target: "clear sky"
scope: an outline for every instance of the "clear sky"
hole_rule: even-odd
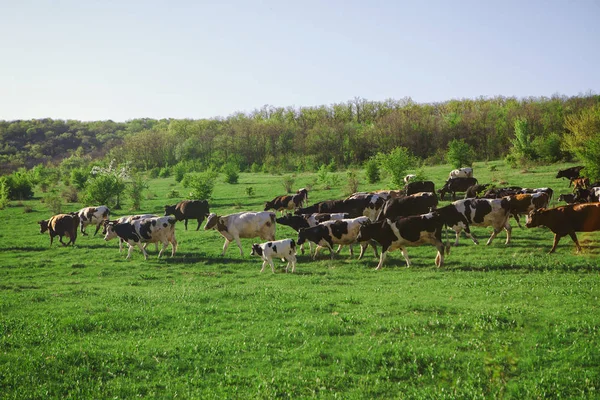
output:
[[[336,104],[358,97],[378,101],[410,97],[418,103],[484,96],[550,96],[557,93],[569,96],[600,91],[600,0],[438,1],[355,1],[351,0],[293,1],[218,1],[0,0],[0,120],[40,118],[123,121],[135,118],[206,118],[248,112],[267,104],[277,106],[307,106]]]

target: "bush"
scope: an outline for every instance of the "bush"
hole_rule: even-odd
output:
[[[33,185],[27,173],[23,168],[6,177],[6,182],[5,184],[8,188],[8,198],[12,200],[24,200],[29,199],[33,197]]]
[[[79,190],[83,190],[88,179],[90,175],[86,170],[80,168],[76,168],[71,171],[70,176],[70,181],[73,186]]]
[[[366,160],[365,167],[366,175],[367,179],[370,184],[376,183],[380,181],[380,174],[379,165],[376,159],[372,158],[367,161]]]
[[[185,174],[184,178],[182,181],[183,187],[191,189],[190,196],[193,199],[204,199],[209,200],[212,196],[212,195],[218,174],[215,170],[210,169],[200,173],[191,173]]]
[[[100,174],[88,180],[85,189],[84,200],[88,203],[98,205],[106,205],[112,208],[118,209],[120,206],[120,196],[125,189],[125,184],[123,180],[113,175],[102,175]]]
[[[172,189],[168,192],[167,197],[171,199],[172,198],[179,198],[180,196],[180,195],[179,191],[175,189]]]
[[[245,188],[246,195],[249,197],[253,197],[255,195],[255,191],[253,187],[250,186]]]
[[[262,171],[262,166],[260,165],[255,162],[251,165],[250,170],[253,173],[257,173]]]
[[[9,195],[9,188],[7,183],[7,179],[5,177],[1,177],[0,180],[0,209],[5,209],[8,205],[10,200]]]
[[[173,167],[173,171],[175,179],[175,181],[179,183],[182,181],[187,170],[186,166],[183,163],[179,163]]]
[[[77,189],[75,187],[71,186],[63,190],[62,194],[61,194],[63,199],[68,203],[74,203],[78,202],[78,198],[79,198]]]
[[[50,193],[42,199],[42,202],[48,206],[53,215],[60,214],[62,211],[62,202],[59,196],[54,193]]]
[[[153,179],[156,178],[158,178],[160,172],[160,168],[156,167],[149,170],[149,177]]]
[[[158,173],[158,177],[163,178],[167,178],[171,175],[171,171],[169,167],[161,167]]]
[[[223,167],[223,171],[225,175],[225,182],[231,184],[236,184],[238,183],[239,175],[239,168],[236,164],[232,163],[228,163]]]
[[[295,178],[291,175],[287,175],[282,179],[282,183],[287,194],[288,193],[292,193],[294,184],[295,182]]]
[[[392,184],[397,188],[402,187],[404,183],[403,179],[406,174],[406,170],[416,165],[416,159],[412,156],[407,148],[403,147],[396,147],[388,154],[378,153],[376,157],[380,166],[389,173],[392,179]]]
[[[538,157],[545,162],[550,163],[554,163],[563,160],[565,157],[565,153],[561,150],[562,144],[562,140],[560,135],[556,133],[552,133],[544,137],[538,137],[533,140],[533,146],[536,152]]]
[[[474,149],[468,144],[464,140],[460,140],[454,139],[449,143],[448,147],[448,151],[446,157],[449,163],[455,168],[460,168],[464,166],[471,167],[476,155]]]
[[[347,173],[348,185],[347,190],[348,188],[348,194],[352,194],[358,192],[359,182],[360,184],[356,171],[350,170]]]
[[[143,198],[143,191],[148,188],[146,181],[140,174],[136,174],[138,175],[133,176],[131,181],[129,184],[129,188],[128,193],[132,203],[132,210],[141,210],[141,202]]]
[[[514,121],[515,138],[510,140],[513,146],[510,151],[505,160],[511,167],[515,168],[519,166],[523,167],[527,167],[531,162],[537,158],[537,155],[533,144],[532,135],[529,131],[528,123],[526,119],[518,119]]]
[[[600,143],[600,104],[597,104],[593,107],[585,110],[576,115],[570,115],[565,118],[565,126],[570,133],[565,136],[566,148],[577,156],[585,167],[582,173],[592,181],[600,180]]]

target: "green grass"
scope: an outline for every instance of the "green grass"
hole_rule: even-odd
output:
[[[152,245],[146,262],[137,248],[129,261],[114,242],[105,242],[99,237],[78,237],[76,248],[50,247],[48,235],[40,235],[37,220],[50,217],[46,208],[36,199],[0,211],[4,224],[0,231],[0,398],[130,398],[134,397],[185,398],[546,398],[597,398],[600,386],[599,233],[578,234],[585,251],[578,256],[570,239],[563,239],[555,254],[548,255],[553,235],[545,229],[513,229],[513,244],[506,247],[501,233],[492,246],[474,245],[463,236],[460,247],[453,248],[442,269],[434,268],[434,247],[408,248],[415,267],[407,269],[399,251],[390,254],[382,271],[374,271],[377,261],[370,250],[362,261],[350,259],[347,248],[331,262],[325,253],[317,262],[300,255],[296,274],[284,274],[282,262],[276,274],[260,273],[261,260],[249,257],[251,240],[242,240],[246,254],[241,258],[235,245],[221,258],[223,239],[214,231],[194,231],[195,222],[190,222],[188,232],[178,223],[177,234],[180,246],[176,257],[157,260]],[[210,210],[222,214],[246,210],[261,210],[264,202],[283,192],[282,177],[259,174],[241,174],[239,185],[217,184]],[[522,186],[552,186],[557,194],[568,191],[567,181],[553,179],[560,165],[535,168],[528,172],[508,169],[499,163],[475,164],[475,174],[482,183],[494,180]],[[175,203],[165,195],[172,189],[187,192],[171,178],[150,181],[150,191],[157,196],[144,202],[144,212],[161,213],[162,205]],[[310,193],[310,202],[344,197],[344,187],[322,190],[316,185]],[[450,169],[447,165],[424,170],[439,188]],[[298,174],[295,187],[311,185],[315,174]],[[294,237],[293,230],[278,225],[277,238]],[[490,231],[473,227],[475,233],[485,243]],[[387,183],[360,186],[360,190],[386,188]],[[256,197],[246,197],[246,186],[254,186]],[[80,208],[80,204],[64,207],[68,211]],[[34,212],[23,213],[24,206],[30,206]]]

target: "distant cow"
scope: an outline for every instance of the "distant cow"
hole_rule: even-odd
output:
[[[407,184],[417,176],[414,174],[407,174],[403,179],[404,183]]]
[[[477,184],[469,187],[465,193],[465,199],[470,198],[479,198],[483,196],[486,191],[491,185],[492,184]]]
[[[437,196],[433,193],[424,192],[411,195],[396,199],[391,199],[386,202],[377,218],[378,222],[387,218],[393,220],[400,217],[404,217],[414,215],[424,214],[429,212],[437,207],[438,201]]]
[[[294,195],[293,201],[297,209],[298,208],[308,204],[308,191],[306,188],[302,188],[297,190],[296,195]]]
[[[547,194],[548,196],[549,201],[551,201],[553,196],[553,189],[552,189],[548,187],[544,187],[540,188],[536,188],[532,189],[528,188],[522,188],[520,191],[521,194],[529,194],[540,193],[542,192]]]
[[[426,214],[401,218],[394,221],[387,219],[361,226],[358,234],[357,241],[361,241],[374,240],[383,246],[377,269],[381,269],[386,258],[387,252],[400,249],[406,261],[407,267],[412,266],[406,250],[406,246],[416,246],[424,244],[431,244],[435,246],[437,250],[437,255],[435,259],[435,265],[440,268],[444,262],[444,253],[445,247],[441,239],[444,222],[440,214],[434,212]]]
[[[473,169],[470,167],[466,167],[464,168],[456,169],[451,171],[449,174],[449,179],[462,178],[472,178],[473,176]]]
[[[196,219],[198,224],[196,231],[198,231],[204,218],[210,214],[208,200],[184,200],[174,205],[164,205],[164,216],[174,215],[177,221],[184,221],[185,230],[187,230],[189,219]]]
[[[294,239],[282,239],[284,240],[272,241],[260,244],[257,243],[252,246],[251,256],[258,256],[262,258],[263,262],[260,272],[262,273],[266,265],[270,264],[273,274],[275,271],[273,258],[282,258],[288,261],[285,271],[288,272],[289,267],[292,266],[292,273],[295,272],[296,260],[296,245]]]
[[[549,253],[553,253],[562,237],[569,235],[575,244],[578,253],[581,251],[581,247],[577,239],[576,232],[590,232],[600,230],[600,203],[587,203],[585,204],[577,204],[558,207],[551,209],[540,209],[532,211],[528,214],[526,225],[528,228],[544,226],[550,229],[554,234],[554,238],[553,245]]]
[[[204,230],[216,229],[225,239],[222,254],[223,257],[229,245],[234,240],[237,244],[243,257],[243,250],[241,244],[240,238],[253,238],[258,237],[264,240],[274,241],[276,230],[276,214],[272,212],[240,212],[223,216],[219,216],[214,213],[210,214],[205,225]]]
[[[571,186],[573,180],[579,178],[580,176],[580,171],[585,167],[583,166],[577,166],[569,168],[563,170],[559,170],[556,176],[556,178],[565,178],[569,179],[569,186]]]
[[[435,184],[431,181],[418,181],[416,182],[411,182],[405,185],[404,189],[405,195],[411,195],[416,193],[425,192],[435,192]]]
[[[352,219],[363,215],[368,207],[377,207],[383,204],[383,199],[379,204],[378,201],[379,195],[369,195],[367,196],[358,196],[355,198],[349,198],[345,200],[333,200],[323,201],[304,208],[296,209],[295,215],[321,213],[348,213]]]
[[[538,193],[528,194],[520,194],[505,197],[509,203],[510,214],[514,217],[520,227],[522,227],[520,223],[519,215],[527,215],[530,211],[541,208],[546,208],[549,202],[549,198],[547,194],[543,192]]]
[[[567,203],[567,204],[571,204],[575,203],[575,194],[560,194],[558,201],[563,201]]]
[[[308,193],[307,189],[303,188],[298,190],[296,194],[292,195],[284,195],[275,197],[274,199],[265,203],[264,211],[267,211],[271,209],[282,212],[282,213],[287,210],[293,210],[301,207],[307,202],[308,198]]]
[[[91,207],[86,207],[76,212],[79,218],[80,222],[80,230],[82,234],[88,236],[84,229],[89,225],[96,224],[96,229],[94,235],[96,235],[104,221],[109,219],[110,211],[108,207],[101,205],[103,206]]]
[[[457,177],[459,178],[448,179],[444,185],[438,192],[442,201],[443,201],[446,193],[452,193],[452,201],[456,200],[456,192],[467,192],[468,188],[478,183],[477,179],[470,177]]]
[[[169,216],[137,219],[133,219],[129,222],[119,223],[115,221],[106,221],[104,225],[105,240],[108,241],[116,237],[124,240],[129,246],[128,253],[126,258],[130,259],[133,249],[137,244],[147,261],[148,256],[145,250],[144,244],[149,243],[162,243],[164,247],[159,251],[158,258],[162,256],[163,251],[167,248],[170,242],[172,249],[171,257],[173,257],[177,248],[177,243],[175,235],[175,230],[176,218]]]
[[[40,228],[40,233],[49,232],[50,240],[50,245],[51,247],[55,236],[59,236],[60,243],[64,246],[71,244],[74,246],[77,236],[77,232],[80,222],[78,215],[74,214],[60,214],[52,216],[50,219],[38,221]],[[63,236],[67,236],[69,239],[68,243],[63,243]]]

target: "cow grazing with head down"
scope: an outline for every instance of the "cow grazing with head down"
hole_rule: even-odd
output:
[[[296,260],[296,245],[294,239],[282,239],[284,240],[272,241],[260,244],[256,243],[252,246],[251,256],[259,256],[263,261],[262,267],[260,271],[262,273],[266,265],[270,264],[273,273],[275,273],[273,258],[281,258],[288,261],[285,271],[288,272],[289,267],[292,266],[292,273],[295,272]]]
[[[441,240],[442,232],[445,223],[443,217],[439,214],[435,212],[427,214],[407,217],[394,220],[386,219],[373,223],[363,225],[360,229],[357,241],[375,240],[383,247],[377,269],[381,269],[386,258],[388,251],[400,249],[406,261],[407,267],[412,266],[406,250],[406,246],[416,246],[424,244],[431,244],[435,246],[437,250],[437,255],[435,259],[435,265],[440,268],[444,262],[444,253],[445,247]]]
[[[156,217],[133,219],[128,222],[120,223],[116,221],[106,221],[104,224],[104,239],[107,241],[117,237],[121,239],[127,243],[129,247],[126,259],[130,259],[133,249],[137,244],[147,261],[148,256],[145,250],[144,244],[151,243],[162,243],[164,247],[159,251],[158,258],[162,256],[163,251],[167,248],[170,242],[172,249],[171,257],[173,257],[177,248],[177,243],[175,235],[175,230],[176,218],[170,216]]]
[[[558,207],[551,209],[539,209],[531,211],[527,217],[526,225],[528,228],[544,226],[550,229],[554,234],[554,238],[553,245],[549,253],[553,253],[562,237],[569,235],[575,244],[578,253],[582,250],[575,232],[591,232],[600,230],[600,203],[587,203],[585,204],[576,204]]]
[[[76,212],[79,218],[80,222],[80,230],[82,234],[88,236],[84,229],[89,225],[96,224],[96,229],[94,235],[96,235],[104,221],[109,219],[110,211],[108,207],[101,205],[103,206],[91,207],[86,207]]]
[[[442,201],[443,201],[446,193],[452,193],[452,201],[456,200],[456,192],[465,192],[472,186],[478,183],[477,179],[470,177],[457,177],[459,178],[448,179],[444,185],[438,192]]]
[[[333,245],[350,245],[350,254],[353,255],[352,244],[359,243],[361,247],[361,251],[359,257],[361,259],[370,241],[358,241],[357,238],[360,226],[371,221],[368,217],[362,216],[357,218],[323,222],[313,227],[307,228],[301,228],[298,233],[298,244],[301,245],[307,241],[318,244],[312,259],[316,259],[319,250],[324,247],[329,249],[331,260],[334,255],[333,249]],[[371,243],[374,249],[375,254],[377,258],[377,250],[374,244]]]
[[[462,178],[472,178],[473,176],[473,168],[469,167],[463,167],[465,168],[461,168],[453,170],[449,173],[449,179]]]
[[[399,217],[404,217],[414,215],[424,214],[429,212],[437,207],[438,201],[437,196],[433,193],[423,192],[400,198],[387,200],[377,218],[377,221],[381,221],[387,218],[393,220]]]
[[[435,184],[431,181],[418,181],[414,182],[411,182],[405,185],[404,190],[405,195],[410,195],[423,192],[427,192],[434,193],[435,191]]]
[[[258,237],[264,240],[274,241],[276,230],[276,213],[264,211],[262,212],[241,212],[223,216],[219,216],[214,213],[210,214],[205,225],[204,230],[216,229],[225,239],[222,254],[223,257],[229,245],[234,240],[237,244],[243,257],[243,250],[241,244],[240,238],[253,238]]]
[[[198,224],[196,231],[198,231],[204,218],[210,214],[208,200],[184,200],[174,205],[164,205],[164,216],[174,215],[177,221],[184,221],[185,230],[187,230],[189,219],[196,219]]]
[[[71,214],[60,214],[52,216],[50,219],[38,221],[40,228],[40,233],[49,232],[50,240],[50,247],[52,244],[55,236],[59,236],[60,243],[64,246],[71,244],[74,246],[80,222],[78,215],[73,213]],[[65,243],[63,241],[63,236],[67,236],[69,238],[69,242]]]
[[[580,173],[584,166],[577,166],[569,168],[563,170],[559,170],[556,176],[557,180],[559,178],[565,178],[569,179],[569,187],[570,187],[574,179],[576,179],[580,177]]]

